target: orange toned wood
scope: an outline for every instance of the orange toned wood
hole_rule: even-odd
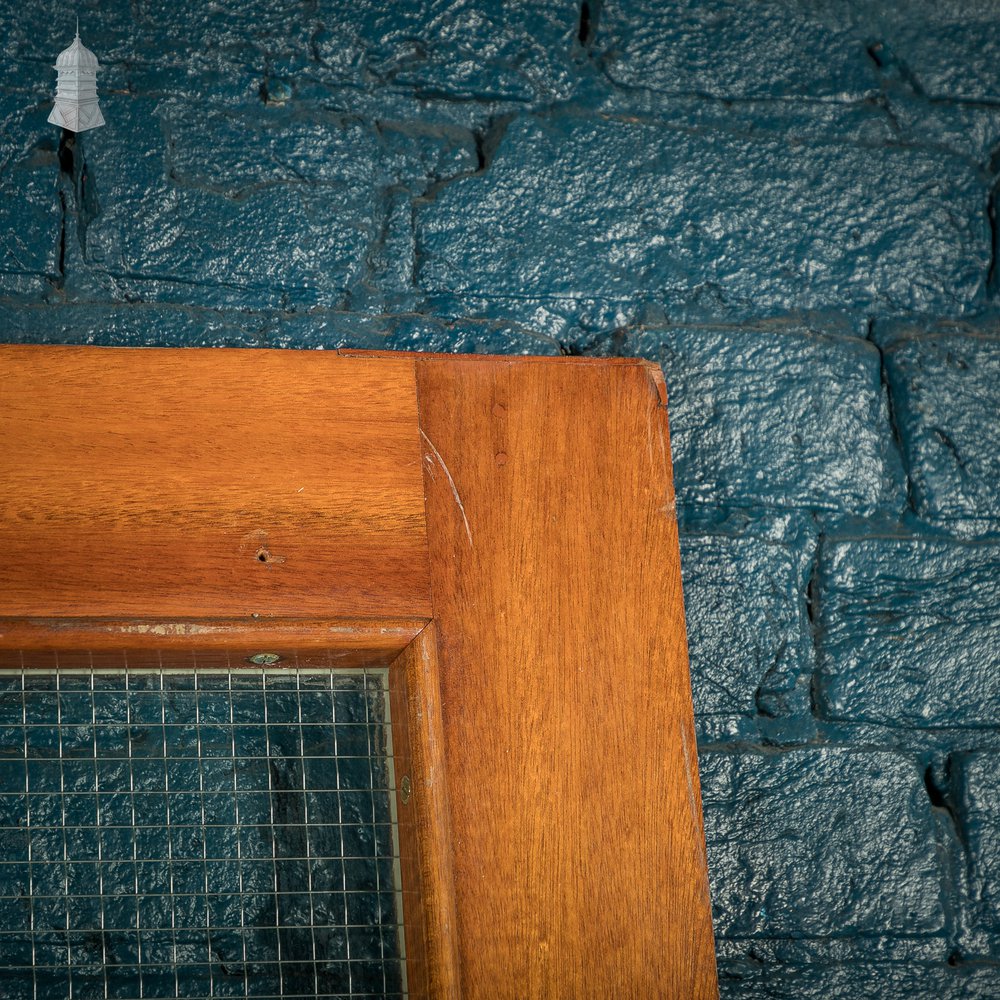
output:
[[[388,665],[397,775],[412,778],[413,798],[398,802],[411,996],[453,998],[716,997],[664,395],[658,368],[628,359],[536,359],[299,352],[0,347],[0,667],[243,666],[254,652],[276,652],[294,666]]]
[[[251,615],[429,617],[430,605],[412,358],[347,358],[313,352],[240,350],[155,350],[3,346],[0,357],[0,616],[206,618]]]
[[[715,998],[717,989],[688,675],[678,547],[662,381],[652,365],[543,364],[520,359],[417,360],[435,623],[439,639],[444,752],[452,842],[459,962],[463,995],[468,998],[583,997]]]
[[[434,625],[429,625],[389,668],[389,682],[400,855],[402,877],[408,989],[411,996],[455,1000],[461,996],[458,966],[458,949],[454,913],[454,887],[451,866],[451,846],[440,701],[440,682]],[[406,801],[399,789],[404,776],[410,780],[411,792]]]
[[[160,666],[197,666],[233,669],[248,665],[247,658],[259,652],[277,653],[288,666],[337,668],[384,667],[394,660],[427,624],[426,619],[371,620],[361,619],[322,620],[310,619],[245,619],[200,621],[81,619],[0,619],[0,668],[88,666],[92,664],[156,668]]]

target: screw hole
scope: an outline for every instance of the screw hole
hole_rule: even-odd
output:
[[[257,551],[256,556],[257,560],[262,563],[267,563],[270,559],[270,554],[267,550],[262,548]]]

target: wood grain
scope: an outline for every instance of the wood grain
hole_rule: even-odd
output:
[[[164,666],[194,666],[226,669],[253,668],[247,658],[261,652],[275,653],[287,666],[345,669],[389,666],[427,624],[427,619],[275,619],[153,620],[0,618],[0,669],[88,667],[92,665],[149,668]]]
[[[391,665],[389,674],[397,773],[411,776],[414,797],[398,804],[412,996],[442,997],[711,997],[717,994],[686,650],[664,394],[658,368],[634,360],[478,358],[343,353],[0,347],[0,667],[150,666],[241,666],[253,652],[275,652],[297,665]]]
[[[75,347],[2,346],[0,361],[0,616],[203,618],[260,615],[429,617],[430,607],[413,365],[411,358],[347,358],[313,352],[250,350],[140,350]]]
[[[449,818],[440,699],[440,683],[435,628],[431,623],[389,668],[389,685],[403,899],[408,989],[410,997],[432,997],[436,1000],[458,1000],[460,993]],[[398,789],[404,776],[411,782],[411,795],[405,799]]]
[[[689,1000],[718,996],[687,663],[677,534],[662,380],[649,365],[540,365],[526,359],[417,360],[435,619],[439,637],[443,732],[449,801],[461,983],[465,997],[668,997]]]

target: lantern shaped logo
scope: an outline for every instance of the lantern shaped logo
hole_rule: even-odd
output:
[[[96,78],[99,63],[95,55],[81,43],[77,27],[77,33],[73,43],[58,56],[56,64],[57,76],[57,89],[55,105],[47,121],[74,132],[81,132],[106,124],[97,101]]]

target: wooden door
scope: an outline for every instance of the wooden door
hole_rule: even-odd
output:
[[[664,385],[659,369],[643,361],[226,350],[151,350],[12,346],[0,348],[0,665],[28,670],[126,658],[130,664],[161,662],[164,651],[250,670],[261,651],[301,665],[389,666],[409,995],[443,997],[714,997],[717,990],[686,648]]]

